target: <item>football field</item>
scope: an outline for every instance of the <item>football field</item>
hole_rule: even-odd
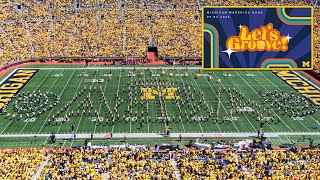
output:
[[[320,112],[312,101],[301,95],[294,88],[270,71],[203,71],[198,67],[187,67],[179,66],[175,68],[171,67],[135,67],[125,66],[121,67],[95,66],[86,67],[66,66],[46,66],[42,67],[34,66],[15,70],[3,79],[1,93],[13,93],[2,97],[8,99],[8,103],[1,108],[0,134],[48,134],[53,132],[57,134],[72,133],[162,133],[166,128],[170,128],[172,133],[231,133],[257,132],[262,125],[264,132],[276,133],[285,132],[318,132],[316,121],[320,119]],[[8,83],[16,83],[16,85],[4,85]]]

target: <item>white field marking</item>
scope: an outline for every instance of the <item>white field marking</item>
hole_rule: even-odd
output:
[[[304,77],[298,73],[295,72],[295,71],[291,71],[294,73],[298,76],[312,85],[317,89],[320,90],[320,88],[316,85],[308,80]],[[290,86],[286,84],[286,86],[288,86],[296,92],[297,91]],[[317,120],[312,116],[311,117],[316,123]],[[285,83],[284,81],[283,83]],[[297,93],[299,93],[298,91]]]
[[[157,80],[155,81],[159,80],[159,82],[161,82],[160,77],[160,73],[159,76],[151,76],[153,77]],[[167,122],[163,121],[164,123],[163,122],[164,126],[164,130],[165,129],[167,128],[165,123]],[[155,74],[157,74],[157,68],[154,73]],[[160,96],[158,96],[158,99],[160,99]],[[160,115],[159,117],[161,117]],[[159,68],[159,70],[160,70],[160,69]],[[164,103],[165,103],[165,102],[164,101]],[[157,117],[156,116],[156,118],[157,118]]]
[[[132,125],[131,121],[132,121],[130,117],[130,131],[129,131],[131,134],[132,130]],[[132,95],[130,99],[130,105],[132,102]],[[130,77],[130,82],[132,82],[132,80],[133,76]],[[119,85],[120,83],[120,77],[119,79]]]
[[[315,84],[307,79],[303,76],[295,71],[291,71],[298,76],[312,85],[317,89],[320,90],[320,87],[319,87]]]
[[[147,116],[147,121],[148,125],[147,123],[148,129],[147,133],[148,132],[149,133],[150,126],[149,123],[149,116]],[[143,68],[144,81],[145,84],[145,78],[146,80],[145,76],[145,73]]]
[[[277,86],[271,81],[260,72],[259,73],[266,79],[274,86],[278,89],[281,90],[278,86]],[[300,121],[298,121],[301,125],[305,127],[309,132],[311,132],[309,128],[308,128]],[[263,86],[265,90],[266,88],[266,90],[268,89]],[[260,84],[259,81],[258,83]],[[295,90],[294,92],[296,92]]]
[[[291,143],[291,140],[286,136],[288,135],[284,135],[285,138],[288,139],[289,143]],[[279,137],[280,137],[280,136],[279,135]]]
[[[260,97],[263,102],[263,98],[253,89],[251,85],[249,85],[245,79],[243,79],[241,75],[236,71],[235,71],[242,80],[252,89],[254,93]],[[270,108],[270,107],[267,102],[266,104],[269,109],[271,109],[272,112],[277,115],[280,120],[281,118],[281,120],[287,127],[292,133],[293,131],[282,119],[277,113],[276,114],[272,108]],[[260,84],[255,78],[254,79]],[[264,88],[266,89],[265,86]]]
[[[45,78],[44,78],[34,90],[35,92],[40,86],[47,78],[52,71],[52,70],[48,73],[47,74]],[[19,134],[23,133],[22,132],[25,128],[29,122],[28,120],[27,124],[26,122],[24,126],[22,129]],[[51,92],[50,91],[55,83],[54,84],[53,82],[49,90],[47,91]],[[58,78],[59,80],[59,76],[56,80],[55,82],[57,81]]]
[[[206,81],[215,95],[217,98],[217,94],[216,93],[209,82],[205,76],[202,77],[206,80]],[[221,104],[223,108],[226,113],[227,115],[228,113],[226,109],[223,104],[222,102]],[[240,132],[236,125],[235,125],[233,121],[231,121],[234,126],[238,132]],[[203,74],[203,71],[201,71],[201,74]]]
[[[84,113],[82,111],[79,122],[78,123],[77,127],[74,133],[76,134],[80,125],[82,118]],[[59,131],[62,126],[62,124],[61,124],[57,132],[59,132]],[[96,75],[95,74],[95,78],[96,78],[99,72],[99,70],[96,71],[98,71]],[[70,145],[70,147],[72,147],[73,141],[72,141]],[[92,81],[92,86],[94,84]],[[82,80],[79,82],[82,82],[83,78]],[[77,90],[76,93],[78,90],[77,88]],[[74,97],[76,94],[75,92],[75,94]],[[79,89],[79,86],[78,87]]]
[[[18,69],[16,69],[14,70],[3,79],[0,83],[1,86],[4,82],[5,81],[15,73]]]
[[[51,114],[54,108],[52,108],[47,117],[44,121],[42,125],[37,134],[41,134],[40,133],[44,126]],[[59,96],[60,96],[60,98],[63,93],[68,84],[72,77],[75,71],[75,69],[65,85]]]
[[[256,132],[257,132],[257,130],[249,120],[245,113],[243,113],[243,114],[245,118]],[[233,84],[234,84],[237,89],[241,91],[232,80],[232,78],[229,78]],[[218,79],[218,76],[213,72],[213,73]],[[224,88],[225,88],[224,84],[222,83],[221,83]],[[246,95],[245,97],[248,99],[249,99]]]
[[[195,81],[195,79],[193,78],[192,72],[188,69],[189,73],[190,73],[190,75],[195,83],[200,92],[201,90],[197,82]],[[218,128],[220,133],[221,132],[221,130],[219,126],[218,123],[215,123],[217,125]],[[204,98],[205,102],[207,102]],[[200,123],[200,124],[202,124]],[[209,123],[210,124],[210,123]],[[201,125],[200,125],[201,126]]]
[[[244,112],[244,115],[247,120],[251,125],[254,129],[256,131],[258,130],[254,127],[245,114]],[[229,78],[237,89],[241,91],[239,87],[236,85],[232,79],[233,78]],[[275,132],[275,131],[271,126],[269,123],[268,125],[273,132]],[[244,93],[243,94],[247,99],[249,99]],[[279,139],[283,142],[284,142],[281,138]],[[213,74],[217,77],[215,73]]]
[[[159,67],[146,66],[136,67],[123,67],[117,66],[113,67],[110,66],[106,67],[85,67],[79,68],[61,67],[50,67],[32,68],[18,68],[21,69],[34,69],[51,70],[49,69],[61,70],[65,69],[72,70],[82,70],[86,69],[91,70],[99,70],[114,69],[119,70],[124,69],[128,70],[139,69],[151,69],[155,70],[168,69],[173,69],[171,70],[178,69],[185,69],[186,66],[174,67],[176,68],[170,67],[165,67],[167,66]],[[188,69],[202,69],[202,67],[188,67]]]
[[[13,70],[9,75],[7,75],[0,83],[0,85],[2,85],[4,81],[5,81],[15,73],[18,69]],[[0,134],[2,134],[5,130],[11,123],[11,121],[10,121],[1,132]],[[21,88],[20,93],[22,90]],[[25,84],[24,88],[26,86]]]
[[[105,81],[105,88],[104,86],[103,90],[102,94],[103,92],[103,96],[107,86],[107,81]],[[102,105],[102,101],[101,99],[99,110],[98,109],[99,116],[100,114],[100,113]],[[97,125],[97,123],[95,123],[95,124],[94,132],[92,133],[95,133]]]
[[[183,132],[187,132],[185,130],[185,128],[182,120],[181,123],[183,128]],[[169,81],[171,81],[169,77],[167,77]],[[167,69],[166,70],[167,73],[165,74],[168,74]],[[180,104],[179,105],[180,107]]]
[[[75,133],[77,133],[77,131],[82,120],[82,117],[84,113],[81,114],[79,122],[78,123],[76,130],[75,130]],[[95,79],[97,77],[98,73],[95,75]],[[61,126],[59,127],[58,132],[60,130]],[[92,82],[92,86],[94,84],[94,82]],[[71,145],[72,145],[72,142]],[[98,71],[99,72],[99,71]],[[61,124],[62,125],[62,124]]]
[[[120,85],[121,75],[121,71],[119,68],[120,73],[119,74],[118,88],[117,92],[119,92]],[[113,134],[114,128],[114,121],[113,123],[112,129],[111,133]],[[130,133],[131,131],[131,120],[130,122]],[[131,76],[131,78],[132,78],[132,77]],[[115,116],[114,115],[114,117],[115,117]],[[112,121],[113,121],[113,120],[112,119]]]
[[[73,97],[74,98],[78,92],[78,90],[84,78],[84,77],[83,75],[80,81],[74,94]],[[70,108],[72,108],[70,107],[72,106],[68,107],[65,113],[66,115],[68,113]],[[57,131],[58,133],[61,127],[62,127],[62,123],[61,123]],[[88,70],[84,71],[87,72],[87,71]],[[82,118],[82,115],[81,116]]]
[[[6,80],[14,73],[18,70],[20,69],[17,69],[11,73],[3,80],[2,81],[0,84],[0,85]],[[0,134],[2,134],[13,121],[10,121],[6,126],[1,132]],[[29,83],[30,81],[31,83],[32,79],[30,79],[27,84],[26,83],[22,89],[21,89],[17,95],[21,92],[23,91],[23,90]],[[39,72],[38,70],[37,74]],[[35,77],[34,75],[33,77]]]
[[[204,132],[202,126],[200,125],[202,124],[198,122],[199,125],[202,132],[203,133]],[[181,76],[179,76],[183,84],[184,87],[185,83]],[[193,105],[191,105],[193,109],[194,111],[195,109]],[[180,71],[178,70],[179,75],[180,73]],[[191,77],[191,74],[190,75]]]

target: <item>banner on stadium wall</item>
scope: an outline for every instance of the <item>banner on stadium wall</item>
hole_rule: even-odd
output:
[[[267,7],[263,6],[219,6],[213,7],[204,5],[202,13],[202,38],[203,42],[202,63],[203,70],[259,70],[263,69],[292,70],[309,70],[313,68],[313,30],[313,10],[311,6],[273,6]]]

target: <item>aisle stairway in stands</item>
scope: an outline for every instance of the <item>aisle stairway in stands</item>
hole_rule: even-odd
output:
[[[46,165],[47,164],[50,157],[50,154],[48,154],[46,158],[42,163],[41,166],[40,166],[35,174],[31,179],[32,180],[38,180],[40,175],[41,175],[42,170]]]
[[[171,164],[174,168],[174,171],[177,178],[177,180],[181,180],[181,176],[180,171],[177,165],[177,161],[176,161],[174,156],[174,152],[169,153],[171,158],[172,157],[174,157],[170,159]],[[173,156],[170,155],[173,154]]]

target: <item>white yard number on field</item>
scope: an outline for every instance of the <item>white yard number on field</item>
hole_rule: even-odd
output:
[[[233,117],[235,116],[230,117],[226,116],[222,118],[226,121],[234,121],[238,120],[239,117]]]
[[[125,117],[125,121],[130,122],[130,121],[133,122],[137,120],[137,117]]]
[[[89,75],[87,74],[81,74],[78,76],[82,76],[87,77]]]
[[[103,74],[103,76],[107,77],[111,77],[113,75],[111,74]]]
[[[100,122],[102,122],[104,118],[103,117],[95,118],[97,117],[92,117],[90,118],[89,116],[89,119],[93,122],[95,122],[99,119]]]
[[[262,119],[259,115],[258,117],[258,120],[261,121],[266,120],[267,121],[271,120],[272,117],[266,116],[267,117],[262,117]]]
[[[57,77],[60,77],[64,75],[62,74],[55,74],[51,76]]]
[[[23,121],[25,122],[35,122],[36,118],[34,117],[32,118],[28,118]]]
[[[166,120],[166,117],[158,116],[160,117],[156,117],[157,120]],[[168,121],[170,121],[170,117],[167,117]]]
[[[103,83],[104,81],[104,79],[85,79],[84,82],[97,83]]]
[[[95,83],[100,83],[104,82],[104,79],[92,79],[92,82]]]
[[[253,74],[246,74],[246,76],[252,77],[253,76],[257,76]]]
[[[58,118],[54,121],[58,122],[61,122],[65,120],[65,118],[61,117]],[[67,122],[71,119],[69,118],[67,118],[66,121]]]
[[[239,111],[240,112],[242,111],[247,112],[251,112],[255,110],[251,107],[238,107],[235,109]]]
[[[131,77],[135,77],[136,75],[137,74],[130,73],[126,76]]]
[[[206,118],[207,117],[199,116],[194,116],[193,115],[192,120],[200,122],[201,120],[205,120]]]
[[[298,117],[300,116],[296,117],[292,117],[293,119],[299,121],[303,121],[304,119],[304,117]]]

